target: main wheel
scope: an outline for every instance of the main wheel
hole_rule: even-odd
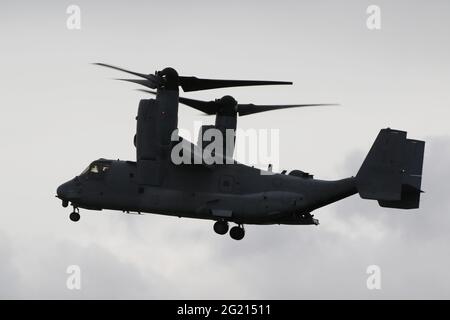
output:
[[[243,239],[245,235],[245,231],[242,227],[236,226],[232,228],[231,227],[230,234],[231,238],[235,240],[239,240]]]
[[[72,212],[69,217],[71,221],[76,222],[80,220],[80,214],[77,212]]]
[[[225,221],[217,221],[216,223],[215,221],[214,227],[213,225],[214,231],[218,234],[223,235],[227,233],[229,228],[228,223]]]

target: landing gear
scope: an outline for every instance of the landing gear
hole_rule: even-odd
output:
[[[238,226],[235,226],[231,228],[229,233],[230,233],[231,238],[235,240],[239,240],[243,239],[245,235],[245,231],[243,225],[239,224]],[[216,221],[213,228],[216,233],[222,235],[226,234],[228,232],[229,228],[228,222],[224,220],[218,220],[220,221]]]
[[[233,226],[235,227],[231,228],[230,233],[231,238],[235,240],[241,240],[243,239],[245,235],[245,231],[242,225],[238,225],[240,226]]]
[[[73,212],[69,215],[70,220],[74,222],[76,222],[80,220],[80,218],[79,209],[75,207],[74,208]]]
[[[218,234],[223,235],[227,233],[229,229],[228,223],[226,221],[220,220],[222,221],[217,221],[214,225],[214,231]]]

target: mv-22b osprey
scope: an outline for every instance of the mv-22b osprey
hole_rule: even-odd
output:
[[[148,92],[156,95],[156,99],[141,100],[138,109],[135,142],[137,161],[126,161],[99,159],[93,162],[80,174],[57,188],[57,195],[65,208],[71,203],[74,211],[69,215],[72,222],[80,219],[79,208],[94,210],[111,209],[125,212],[152,213],[182,217],[214,220],[214,232],[222,235],[228,232],[230,223],[237,224],[230,229],[230,237],[239,241],[245,236],[244,224],[261,224],[318,225],[311,212],[319,208],[358,193],[361,198],[377,200],[380,206],[401,209],[419,208],[424,142],[405,138],[407,132],[382,128],[356,176],[334,181],[318,180],[308,173],[298,170],[276,174],[262,174],[261,170],[231,160],[236,139],[222,139],[224,153],[212,151],[212,156],[228,160],[210,164],[202,157],[209,143],[194,145],[177,135],[178,104],[182,103],[206,113],[216,115],[215,126],[202,126],[199,136],[200,140],[208,129],[218,130],[224,134],[236,130],[237,117],[265,111],[296,107],[321,105],[267,105],[239,104],[230,95],[209,102],[179,97],[179,86],[186,92],[227,87],[292,84],[288,82],[240,80],[220,80],[181,76],[173,68],[167,68],[154,74],[142,74],[104,64],[98,64],[135,75],[141,79],[123,79],[157,90]],[[193,159],[200,153],[201,161],[174,163],[171,156],[174,147],[181,143],[183,147],[180,153]]]

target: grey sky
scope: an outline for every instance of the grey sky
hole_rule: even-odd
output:
[[[312,1],[247,1],[136,1],[132,3],[100,1],[2,1],[0,13],[1,58],[0,63],[0,141],[2,149],[0,248],[0,298],[450,298],[449,254],[450,202],[448,195],[450,148],[449,110],[450,56],[450,1]],[[224,89],[186,94],[189,98],[212,99],[229,93],[242,103],[341,103],[339,108],[287,110],[241,118],[238,122],[240,128],[281,128],[280,160],[282,168],[307,170],[320,178],[332,179],[355,175],[380,128],[389,127],[408,131],[409,137],[427,140],[421,209],[408,213],[381,208],[375,202],[362,200],[356,196],[317,211],[321,226],[248,226],[246,239],[239,242],[213,234],[211,222],[180,219],[153,215],[131,216],[115,212],[82,212],[82,220],[75,225],[68,220],[69,209],[63,209],[54,195],[57,185],[82,171],[89,162],[99,157],[135,159],[133,139],[137,104],[144,95],[133,90],[136,86],[109,80],[120,73],[90,65],[91,62],[106,62],[146,73],[172,65],[182,74],[208,77],[289,80],[295,83],[289,87]],[[76,263],[82,268],[82,291],[66,290],[66,267]],[[366,287],[366,267],[371,264],[380,265],[382,272],[382,291],[369,291]],[[69,32],[66,27],[66,7],[75,3],[81,7],[82,30]],[[366,29],[366,9],[371,3],[381,6],[382,28],[378,32]],[[191,129],[195,120],[212,121],[181,105],[179,127]]]

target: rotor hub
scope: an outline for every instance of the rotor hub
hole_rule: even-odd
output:
[[[170,67],[168,67],[160,71],[155,74],[163,79],[163,87],[167,89],[174,90],[178,90],[179,82],[179,76],[176,70]]]
[[[234,116],[237,114],[238,110],[237,105],[238,107],[238,103],[231,95],[227,95],[223,97],[217,100],[216,100],[219,106],[218,111],[217,113],[221,115]]]

